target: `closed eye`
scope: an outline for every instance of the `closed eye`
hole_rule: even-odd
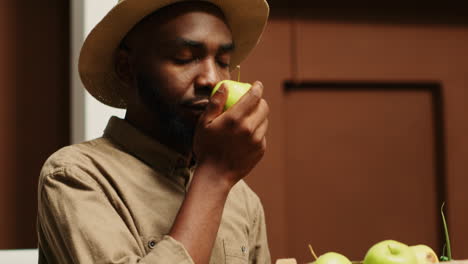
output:
[[[218,62],[217,62],[220,67],[223,68],[229,68],[230,64],[228,63],[223,62],[218,60]]]
[[[179,65],[183,65],[188,64],[196,60],[196,59],[192,57],[193,58],[183,58],[185,59],[178,58],[174,58],[173,60],[175,64]]]
[[[216,57],[216,60],[219,66],[223,68],[229,68],[230,64],[231,57],[231,53],[229,52],[221,52],[223,53],[219,53]]]

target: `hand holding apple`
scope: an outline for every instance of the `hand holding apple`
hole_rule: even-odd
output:
[[[229,93],[226,86],[221,86],[211,98],[205,110],[199,119],[196,128],[193,143],[193,151],[198,163],[197,171],[203,171],[203,176],[197,176],[210,179],[205,182],[220,183],[225,186],[233,186],[253,169],[263,156],[266,149],[266,135],[268,128],[268,120],[269,108],[267,103],[263,98],[263,85],[259,82],[255,82],[250,89],[233,107],[236,111],[227,111],[223,112]]]

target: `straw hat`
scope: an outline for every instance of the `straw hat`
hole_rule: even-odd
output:
[[[117,4],[93,29],[86,39],[81,50],[79,61],[79,71],[82,82],[90,94],[104,104],[118,108],[126,108],[126,99],[121,96],[120,91],[123,85],[114,70],[114,54],[121,41],[132,28],[144,18],[161,8],[183,0],[120,0]],[[257,44],[266,24],[269,12],[269,8],[266,0],[202,0],[218,6],[222,10],[231,29],[234,42],[236,47],[231,57],[231,71],[239,64]]]

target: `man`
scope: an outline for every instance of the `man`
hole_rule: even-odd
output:
[[[255,166],[265,152],[268,108],[262,96],[263,86],[259,81],[231,108],[223,113],[223,107],[229,91],[224,86],[210,99],[211,91],[217,82],[230,78],[230,72],[256,44],[264,28],[268,14],[268,6],[263,0],[186,1],[164,0],[122,0],[96,27],[86,40],[80,56],[80,74],[87,90],[104,104],[127,109],[125,120],[111,118],[102,138],[64,148],[51,156],[42,169],[39,184],[39,202],[38,225],[40,263],[270,263],[263,210],[259,199],[242,180]]]

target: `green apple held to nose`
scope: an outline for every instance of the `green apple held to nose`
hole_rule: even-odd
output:
[[[224,84],[228,90],[228,97],[226,103],[224,107],[224,111],[225,111],[234,105],[252,86],[251,84],[247,83],[243,83],[230,80],[225,80],[218,82],[212,91],[211,96],[213,96],[223,83]]]

